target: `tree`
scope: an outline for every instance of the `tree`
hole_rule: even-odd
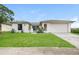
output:
[[[14,13],[14,12],[5,6],[1,4],[0,5],[0,32],[1,30],[1,24],[4,23],[11,21],[13,21],[14,17],[13,19]]]

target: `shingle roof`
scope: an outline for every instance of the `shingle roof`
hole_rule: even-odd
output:
[[[9,22],[11,23],[22,24],[27,24],[25,23],[30,24],[30,22],[24,21],[12,21],[14,22]]]
[[[46,21],[34,22],[22,21],[16,21],[10,22],[10,24],[14,23],[19,24],[27,24],[25,23],[30,24],[32,24],[30,25],[37,26],[41,24],[39,23],[73,23],[75,21],[63,20],[44,20]]]
[[[36,26],[40,25],[40,22],[31,22],[31,25]]]
[[[72,23],[76,21],[63,20],[46,20],[44,21],[40,21],[43,23]]]

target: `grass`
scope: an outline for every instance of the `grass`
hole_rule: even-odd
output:
[[[49,33],[50,34],[42,33],[37,34],[25,33],[12,33],[6,32],[8,33],[1,33],[0,36],[0,47],[66,47],[73,48],[74,46],[69,43],[54,35]]]

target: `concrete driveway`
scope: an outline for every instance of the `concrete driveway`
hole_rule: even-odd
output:
[[[76,48],[79,48],[79,35],[68,33],[53,33],[56,35],[60,37],[74,45]]]

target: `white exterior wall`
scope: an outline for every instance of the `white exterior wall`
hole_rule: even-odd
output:
[[[31,25],[31,30],[29,31],[29,24],[22,24],[22,27],[24,28],[22,28],[24,32],[31,32],[34,30],[32,30],[32,26]]]
[[[69,23],[68,26],[68,32],[71,32],[71,23]]]
[[[45,32],[53,32],[51,33],[56,32],[70,32],[71,30],[71,23],[67,24],[56,24],[46,23],[42,23],[42,27],[44,27],[44,24],[47,24],[47,31]],[[15,31],[16,32],[20,32],[18,29],[18,24],[12,24],[12,27],[11,25],[1,24],[1,31],[11,31],[13,28]],[[29,29],[29,24],[22,24],[22,28],[24,32],[33,32],[33,29],[31,25],[31,31],[29,31],[28,27]]]
[[[24,32],[29,32],[28,27],[29,29],[29,24],[22,24],[23,33]]]
[[[13,29],[16,31],[14,32],[18,32],[18,25],[16,24],[12,24],[12,29]]]
[[[42,25],[44,28],[44,24],[47,24],[47,32],[53,32],[51,33],[56,32],[70,32],[70,24],[55,24],[47,23],[43,23]]]
[[[11,31],[11,25],[1,24],[1,31]]]
[[[29,30],[28,27],[29,29],[29,24],[22,24],[22,28],[23,32],[29,32]],[[12,24],[12,29],[13,29],[17,32],[21,32],[21,30],[18,30],[18,24]],[[31,31],[30,32],[32,32],[33,31],[31,27]]]

